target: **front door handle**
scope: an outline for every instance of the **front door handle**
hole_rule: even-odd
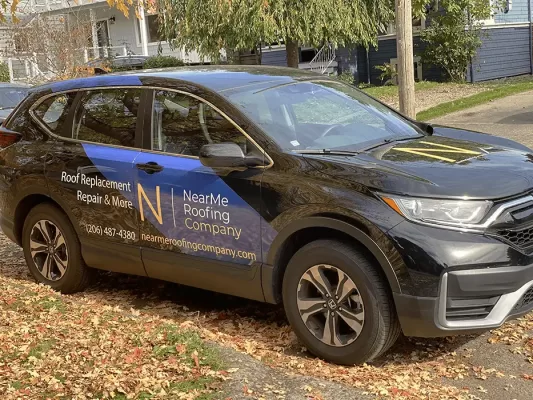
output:
[[[149,174],[160,172],[165,168],[155,162],[148,162],[146,163],[140,163],[136,164],[137,169],[144,171]]]

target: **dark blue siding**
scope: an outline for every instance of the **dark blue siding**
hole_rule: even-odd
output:
[[[439,82],[446,81],[448,78],[445,72],[439,67],[434,66],[429,64],[423,64],[423,79],[429,81],[435,81]],[[424,50],[428,43],[423,42],[419,37],[414,37],[414,51],[415,55],[420,55]]]
[[[397,58],[396,38],[384,39],[379,41],[377,49],[373,47],[370,48],[368,54],[370,73],[370,80],[372,84],[382,84],[378,76],[382,73],[374,67],[386,63],[390,63],[391,58]],[[357,52],[357,66],[359,82],[367,82],[368,78],[367,71],[367,57],[365,49],[359,48]],[[424,80],[428,80],[439,81],[443,80],[443,75],[440,69],[430,65],[423,65],[422,71]],[[423,49],[425,44],[421,42],[419,37],[415,35],[414,40],[414,52],[417,56]],[[347,67],[343,65],[343,70]]]
[[[336,50],[336,60],[338,64],[337,68],[337,72],[340,74],[347,71],[352,73],[355,82],[359,82],[360,80],[358,60],[358,51],[357,47],[348,48],[344,47]]]
[[[374,67],[381,65],[385,63],[389,63],[391,58],[396,58],[397,52],[395,39],[388,39],[386,40],[380,40],[378,43],[378,48],[371,47],[368,53],[370,73],[370,80],[372,84],[381,84],[381,81],[379,79],[379,75],[382,73]]]
[[[486,35],[483,39],[483,44],[478,50],[477,55],[473,61],[473,82],[500,78],[530,73],[529,31],[527,26],[524,27],[494,28],[485,30]]]
[[[262,53],[261,62],[262,65],[285,66],[287,66],[287,60],[285,48],[284,49],[267,51]]]

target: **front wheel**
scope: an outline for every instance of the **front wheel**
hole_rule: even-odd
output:
[[[22,241],[25,259],[31,273],[36,280],[47,285],[63,293],[72,293],[82,290],[89,283],[90,271],[85,265],[81,255],[81,250],[78,237],[67,216],[60,210],[52,204],[39,204],[30,211],[24,223],[22,235]]]
[[[400,328],[387,284],[379,270],[362,251],[345,243],[333,240],[318,240],[308,244],[296,252],[288,264],[283,283],[283,300],[287,317],[297,336],[313,354],[330,361],[341,364],[356,364],[370,361],[385,352],[396,340],[400,332]]]

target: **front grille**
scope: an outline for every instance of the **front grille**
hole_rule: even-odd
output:
[[[533,227],[529,227],[524,229],[518,230],[510,230],[510,229],[498,231],[498,235],[508,242],[509,242],[516,246],[521,248],[526,249],[533,246]]]
[[[473,298],[465,298],[461,299],[455,298],[447,298],[446,319],[450,321],[481,319],[487,317],[494,307],[500,297],[499,296],[488,298],[481,298],[477,299]]]
[[[524,203],[509,207],[503,211],[491,225],[487,233],[490,235],[496,236],[503,241],[521,249],[529,251],[533,249],[533,196],[530,195],[523,199]]]
[[[533,303],[533,286],[527,290],[514,307],[514,310],[519,310]]]

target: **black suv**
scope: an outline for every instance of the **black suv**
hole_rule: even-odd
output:
[[[7,120],[0,133],[0,195],[1,227],[7,236],[23,247],[29,269],[37,280],[65,293],[82,290],[93,268],[157,278],[271,303],[283,303],[289,320],[300,340],[316,355],[338,363],[359,363],[375,358],[393,345],[401,330],[409,336],[440,336],[490,329],[533,309],[533,155],[529,149],[515,142],[483,134],[419,123],[408,119],[352,87],[330,78],[291,69],[251,67],[205,67],[138,72],[59,82],[35,88]]]

